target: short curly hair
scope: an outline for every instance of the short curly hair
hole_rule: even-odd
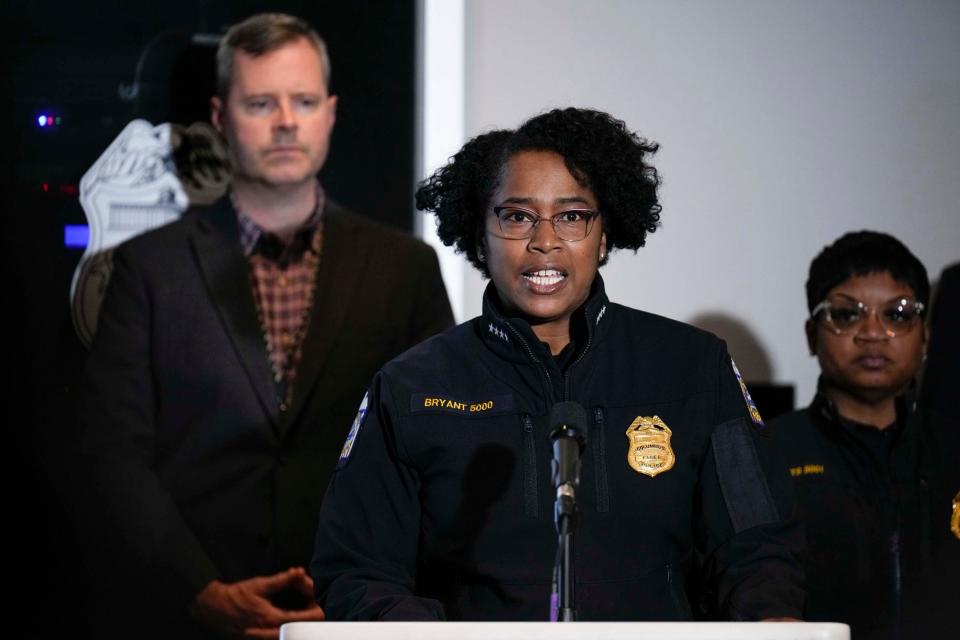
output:
[[[581,185],[590,189],[597,199],[606,235],[608,252],[619,247],[635,250],[645,245],[646,235],[659,227],[661,207],[657,193],[661,179],[656,169],[647,162],[660,146],[641,138],[627,129],[625,123],[603,112],[588,109],[566,108],[553,110],[530,119],[515,130],[495,130],[473,138],[445,165],[421,183],[415,194],[416,208],[436,214],[438,235],[442,242],[464,254],[472,265],[489,277],[487,266],[480,260],[477,251],[491,197],[498,186],[504,165],[511,156],[522,151],[552,151],[562,156],[571,174]]]

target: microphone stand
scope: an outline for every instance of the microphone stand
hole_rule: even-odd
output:
[[[574,537],[577,513],[574,483],[568,482],[557,487],[554,514],[555,523],[558,534],[558,546],[555,564],[553,592],[551,600],[552,608],[556,613],[556,621],[576,621],[576,612],[574,583]]]
[[[558,536],[558,544],[551,597],[551,621],[576,621],[577,615],[575,599],[574,560],[574,543],[578,512],[576,501],[576,491],[579,485],[582,455],[586,445],[584,431],[586,416],[582,406],[571,400],[556,404],[552,409],[550,420],[553,427],[550,437],[553,449],[552,474],[553,485],[556,489],[554,520]]]

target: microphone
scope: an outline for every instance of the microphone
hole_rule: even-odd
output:
[[[579,484],[581,463],[580,459],[586,445],[585,429],[586,421],[586,412],[579,403],[571,401],[556,403],[551,410],[550,418],[551,430],[550,438],[553,444],[552,477],[553,485],[558,491],[566,485],[575,490]]]

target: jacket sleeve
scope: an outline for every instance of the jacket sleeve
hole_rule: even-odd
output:
[[[376,376],[356,418],[323,501],[311,568],[317,601],[324,609],[329,620],[441,620],[446,617],[439,601],[414,596],[420,531],[421,509],[419,498],[420,480],[417,470],[406,460],[396,420],[396,412],[385,378],[381,373]]]
[[[158,400],[151,369],[151,297],[149,289],[133,258],[123,246],[114,254],[114,267],[106,296],[99,315],[98,328],[80,385],[79,414],[81,429],[81,451],[89,508],[92,533],[99,539],[101,548],[109,548],[115,567],[104,567],[108,571],[119,569],[136,576],[149,575],[161,579],[184,606],[209,582],[219,577],[219,573],[184,520],[172,498],[163,486],[153,466],[155,455],[155,419]]]
[[[780,617],[802,617],[804,596],[801,557],[805,542],[791,483],[784,465],[778,463],[773,443],[726,350],[722,347],[718,366],[719,382],[716,415],[700,478],[700,523],[698,527],[699,545],[705,555],[701,604],[709,616],[730,620],[757,620]]]

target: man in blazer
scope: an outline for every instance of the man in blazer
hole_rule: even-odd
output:
[[[366,385],[379,367],[401,351],[453,324],[435,253],[427,245],[350,213],[326,197],[315,176],[324,163],[335,118],[336,97],[329,95],[329,63],[323,42],[307,24],[290,16],[265,13],[233,26],[218,50],[218,95],[212,99],[212,121],[226,139],[235,171],[229,195],[211,206],[191,209],[177,222],[137,237],[119,247],[80,394],[84,441],[95,483],[92,518],[102,524],[95,537],[113,566],[98,572],[115,582],[115,620],[141,622],[141,629],[118,629],[141,636],[198,637],[205,635],[274,637],[283,622],[322,619],[323,613],[312,601],[312,583],[302,568],[310,558],[321,498]]]

